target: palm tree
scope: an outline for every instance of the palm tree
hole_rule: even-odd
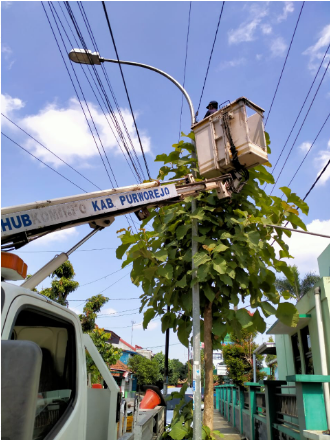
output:
[[[298,300],[304,296],[309,290],[313,288],[316,283],[321,279],[321,277],[311,272],[307,273],[302,279],[296,265],[291,266],[294,276],[294,282],[292,285],[287,278],[282,279],[276,277],[275,286],[278,292],[282,293],[288,291],[292,296]]]

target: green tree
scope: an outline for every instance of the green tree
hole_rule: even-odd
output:
[[[53,279],[51,283],[51,287],[41,290],[39,294],[46,296],[52,300],[57,302],[62,305],[68,307],[68,303],[67,298],[69,294],[73,292],[79,287],[79,283],[73,280],[75,273],[71,262],[68,260],[57,269],[50,275]]]
[[[95,324],[96,318],[102,307],[109,299],[101,295],[97,295],[88,299],[83,309],[83,313],[79,315],[83,332],[89,334],[102,357],[104,361],[109,367],[113,364],[120,358],[122,351],[117,349],[107,342],[110,338],[110,334],[99,328]],[[41,290],[40,294],[44,295],[64,306],[68,307],[69,303],[67,299],[68,295],[74,291],[79,287],[79,283],[73,280],[75,273],[72,265],[68,259],[57,269],[51,275],[52,279],[51,287]],[[87,372],[92,374],[92,383],[100,382],[101,376],[94,362],[87,351],[86,356]]]
[[[276,289],[282,294],[285,294],[287,291],[294,299],[298,300],[304,296],[308,291],[312,289],[317,282],[322,278],[314,273],[310,272],[301,278],[299,271],[296,265],[292,265],[291,268],[294,275],[293,281],[286,277],[284,278],[276,277],[275,284]]]
[[[131,370],[137,377],[138,385],[142,385],[155,384],[159,379],[160,375],[159,366],[158,362],[154,359],[150,360],[142,356],[136,355],[129,359],[128,365]]]
[[[195,238],[200,246],[194,257],[197,279],[200,285],[201,334],[205,344],[205,364],[206,378],[204,418],[212,429],[213,407],[213,371],[212,348],[221,348],[221,340],[226,334],[235,331],[238,335],[243,328],[251,327],[258,332],[264,332],[266,327],[264,319],[273,314],[288,325],[295,326],[298,320],[298,313],[291,302],[280,302],[281,297],[275,289],[275,271],[283,274],[293,282],[293,270],[281,259],[289,257],[288,245],[283,241],[283,235],[292,236],[290,231],[276,229],[269,225],[288,221],[294,228],[301,227],[307,229],[298,214],[297,208],[307,215],[309,206],[288,188],[281,188],[286,200],[267,195],[258,184],[274,183],[274,178],[262,165],[250,170],[250,177],[241,192],[232,196],[230,200],[219,200],[215,192],[200,193],[196,198],[198,208],[191,214],[191,198],[186,198],[182,203],[151,210],[151,215],[143,222],[140,231],[136,234],[129,230],[120,235],[122,244],[117,248],[116,256],[120,259],[126,256],[122,268],[133,262],[131,277],[134,284],[142,286],[141,311],[145,308],[143,325],[144,329],[156,315],[161,316],[162,332],[171,327],[178,335],[179,340],[186,346],[192,329],[192,298],[191,294],[192,280],[192,219],[198,220],[199,236]],[[190,142],[180,141],[171,153],[157,156],[156,161],[164,162],[157,177],[162,179],[170,173],[177,179],[196,170],[196,161],[193,157],[194,147]],[[255,310],[252,317],[243,306],[235,312],[234,307],[238,305],[240,300],[248,303]],[[281,248],[278,259],[271,244],[274,238]],[[144,227],[151,220],[154,229],[148,232]],[[188,137],[195,139],[192,132]]]
[[[94,329],[88,332],[94,344],[108,367],[115,364],[122,354],[122,350],[114,347],[113,345],[108,342],[110,334],[103,329],[95,325]],[[86,356],[87,372],[91,373],[92,383],[100,383],[102,378],[102,377],[93,360],[87,351]]]
[[[227,365],[228,372],[227,374],[228,378],[232,380],[235,385],[244,385],[245,382],[251,382],[253,379],[253,352],[258,346],[255,341],[255,339],[257,332],[246,329],[241,331],[239,336],[235,334],[231,334],[231,339],[234,344],[223,345],[223,356],[225,365]],[[263,367],[263,356],[258,354],[256,358],[257,374],[257,382],[265,377],[265,373],[261,373],[260,371]]]

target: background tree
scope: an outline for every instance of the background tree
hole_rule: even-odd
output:
[[[291,281],[287,278],[276,277],[275,286],[278,291],[283,294],[287,292],[293,297],[298,300],[304,296],[308,291],[312,289],[317,282],[322,278],[314,273],[310,272],[303,277],[302,278],[296,265],[291,266],[294,277]]]
[[[225,365],[227,365],[228,372],[227,374],[228,378],[232,380],[235,385],[242,385],[246,382],[253,382],[253,352],[258,346],[255,341],[255,339],[257,332],[246,329],[241,331],[240,336],[231,333],[231,339],[234,344],[223,345],[223,356]],[[258,354],[256,358],[257,376],[257,381],[263,379],[266,375],[265,373],[260,371],[263,367],[263,356]]]
[[[102,357],[104,361],[109,367],[114,364],[120,358],[122,351],[112,346],[108,341],[111,335],[95,325],[96,318],[102,307],[110,299],[100,295],[96,295],[86,300],[86,303],[83,309],[83,313],[78,316],[80,320],[83,332],[89,334]],[[46,296],[56,302],[67,307],[69,303],[67,299],[68,295],[74,291],[79,287],[79,283],[73,280],[75,273],[71,262],[68,260],[51,274],[52,281],[50,288],[42,289],[39,293]],[[94,362],[88,352],[86,352],[87,373],[91,373],[92,383],[99,383],[101,380],[101,376]]]
[[[46,296],[52,300],[57,302],[62,305],[68,307],[67,296],[71,293],[75,291],[79,286],[78,282],[73,280],[75,273],[71,262],[68,260],[65,262],[49,276],[53,279],[51,283],[51,287],[41,290],[39,294]]]
[[[205,345],[205,369],[206,373],[204,411],[204,421],[212,430],[213,422],[213,367],[212,350],[221,347],[221,340],[226,334],[234,331],[238,336],[242,328],[252,326],[255,331],[263,333],[266,327],[264,318],[274,315],[288,325],[296,326],[298,314],[292,303],[280,301],[280,296],[275,289],[275,271],[284,274],[293,283],[292,269],[281,259],[289,257],[288,247],[282,238],[284,234],[290,236],[290,231],[277,230],[269,225],[288,221],[294,228],[301,227],[307,229],[298,214],[297,208],[307,215],[309,206],[287,188],[282,188],[286,201],[274,196],[268,196],[258,185],[266,183],[274,183],[273,176],[261,165],[249,171],[250,177],[242,191],[228,200],[219,200],[215,192],[201,193],[196,198],[198,208],[191,214],[191,198],[186,198],[183,203],[151,210],[151,215],[143,223],[137,235],[128,230],[120,236],[122,243],[117,249],[117,257],[121,259],[127,253],[122,268],[133,262],[131,278],[136,285],[142,284],[141,311],[145,308],[143,325],[144,329],[157,314],[161,316],[162,332],[171,327],[178,335],[179,340],[187,347],[192,328],[192,269],[191,236],[192,218],[198,221],[199,235],[196,239],[200,246],[194,257],[197,279],[200,284],[201,335]],[[171,153],[157,156],[156,161],[164,162],[158,177],[163,180],[169,173],[174,173],[173,178],[183,177],[196,169],[196,161],[192,155],[195,149],[191,143],[180,141]],[[236,311],[232,309],[240,302],[248,301],[254,312],[251,318],[244,306]],[[281,248],[278,259],[271,244],[274,238]],[[153,231],[146,231],[143,226],[152,221]],[[192,132],[188,137],[195,138]]]
[[[160,377],[161,377],[159,367],[159,363],[155,359],[150,360],[142,356],[137,355],[130,358],[128,362],[128,365],[131,370],[137,377],[138,384],[139,386],[143,385],[154,384],[159,381]]]

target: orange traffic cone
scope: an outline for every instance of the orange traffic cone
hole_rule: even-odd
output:
[[[140,409],[154,409],[160,402],[161,404],[161,399],[156,392],[150,389],[149,388],[146,392],[146,393],[140,404]]]
[[[92,384],[92,388],[97,389],[103,389],[103,386],[100,384]]]

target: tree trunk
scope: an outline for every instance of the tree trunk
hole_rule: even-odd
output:
[[[213,420],[214,404],[213,393],[214,395],[213,386],[213,359],[212,336],[212,303],[210,302],[206,307],[204,311],[204,349],[205,371],[205,378],[204,401],[204,425],[208,426],[212,432],[213,428]]]

